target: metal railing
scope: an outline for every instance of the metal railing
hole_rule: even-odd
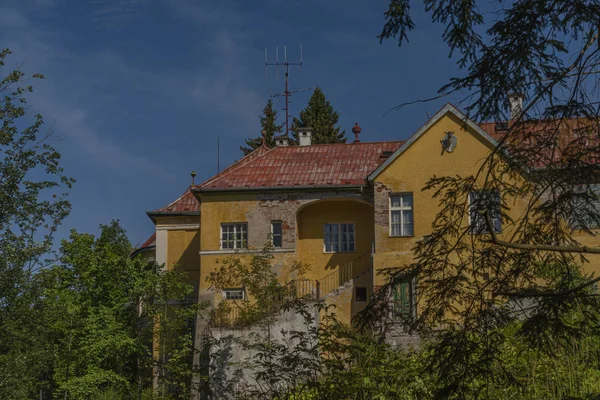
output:
[[[321,279],[317,281],[317,289],[318,287],[317,299],[321,300],[324,296],[370,270],[372,263],[371,251],[348,263],[340,266],[333,272]]]
[[[322,300],[325,296],[349,282],[359,277],[371,269],[372,265],[372,257],[371,252],[364,254],[356,259],[338,267],[336,270],[319,280],[301,279],[292,280],[284,285],[273,287],[272,296],[273,300],[279,301],[283,304],[285,300]],[[210,326],[217,328],[240,328],[250,324],[257,316],[245,311],[240,305],[234,303],[221,307],[212,310]]]

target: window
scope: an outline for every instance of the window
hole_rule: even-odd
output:
[[[489,232],[485,218],[485,216],[479,213],[479,209],[484,209],[488,211],[495,233],[500,233],[502,229],[501,221],[500,196],[499,192],[496,190],[480,190],[476,191],[471,191],[469,195],[469,216],[471,228],[471,232],[475,234],[484,234]]]
[[[590,229],[596,229],[600,228],[600,185],[589,185],[589,192],[587,186],[582,186],[580,190],[585,192],[574,189],[572,194],[581,194],[582,196],[574,201],[572,219],[571,224],[574,229],[581,229],[585,228]]]
[[[229,223],[225,224],[221,224],[221,249],[236,249],[247,248],[247,223]]]
[[[409,318],[414,316],[415,312],[415,301],[414,278],[408,278],[399,282],[393,287],[392,294],[392,307],[394,320],[395,319]]]
[[[355,292],[355,301],[358,302],[366,302],[367,300],[367,288],[365,287],[356,287]]]
[[[324,250],[326,253],[343,252],[351,252],[355,251],[355,236],[354,223],[339,223],[331,224],[325,224],[324,241]]]
[[[244,290],[242,289],[224,289],[223,292],[223,298],[226,300],[243,300],[244,298]]]
[[[272,246],[276,248],[281,248],[282,246],[282,222],[280,221],[272,221],[271,224]]]
[[[413,236],[414,232],[413,211],[413,197],[412,193],[405,193],[401,194],[396,194],[390,195],[390,236]]]

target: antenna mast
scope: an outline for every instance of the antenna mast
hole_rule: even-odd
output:
[[[289,66],[300,66],[301,69],[303,64],[302,53],[302,41],[300,44],[300,62],[291,62],[287,61],[287,46],[284,46],[284,61],[279,63],[278,54],[278,47],[276,47],[276,62],[268,62],[267,49],[265,49],[265,77],[267,74],[267,66],[275,66],[277,71],[277,79],[280,66],[284,67],[285,81],[285,90],[283,94],[285,98],[285,110],[286,114],[285,121],[285,133],[287,137],[289,130],[289,97],[293,92],[289,92]]]

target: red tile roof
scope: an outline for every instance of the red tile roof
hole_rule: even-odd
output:
[[[146,240],[138,249],[147,248],[145,247],[154,246],[156,243],[156,233],[155,233],[151,235],[151,237]]]
[[[586,118],[568,118],[553,120],[538,120],[519,122],[516,127],[513,122],[503,123],[505,130],[496,129],[498,124],[494,122],[480,123],[479,126],[496,140],[500,140],[511,130],[506,142],[510,151],[517,156],[526,157],[530,166],[539,167],[545,167],[563,162],[567,163],[575,161],[585,162],[591,164],[600,164],[600,154],[598,154],[598,121]]]
[[[382,156],[383,152],[394,152],[405,142],[399,141],[383,142],[278,147],[271,149],[263,149],[260,154],[250,159],[245,158],[197,187],[198,190],[207,189],[252,188],[286,186],[357,185],[363,185],[367,176],[383,162],[386,157]]]
[[[175,213],[180,212],[192,212],[199,211],[199,204],[197,200],[188,187],[185,192],[177,199],[168,205],[152,212],[157,213],[167,213],[171,212]]]

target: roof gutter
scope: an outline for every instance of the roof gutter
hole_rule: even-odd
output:
[[[130,258],[133,258],[138,255],[142,253],[151,251],[155,250],[156,246],[157,245],[153,245],[141,248],[140,248],[134,251],[130,254]]]
[[[155,222],[155,217],[164,216],[199,216],[201,212],[197,211],[188,211],[180,212],[152,211],[148,211],[150,212],[146,212],[146,213],[150,219],[154,222]]]
[[[361,190],[366,184],[358,184],[336,185],[331,184],[329,185],[314,185],[280,186],[243,187],[215,188],[201,188],[197,187],[190,190],[194,193],[201,193],[205,194],[216,193],[231,193],[240,192],[285,191],[317,190],[321,191],[328,190]]]

